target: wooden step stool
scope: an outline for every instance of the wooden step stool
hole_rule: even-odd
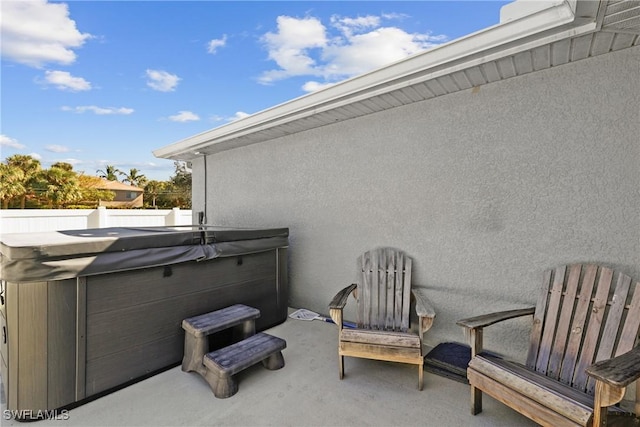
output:
[[[229,307],[183,320],[182,327],[185,331],[185,340],[182,370],[186,372],[197,372],[208,382],[215,396],[219,398],[229,397],[237,392],[238,386],[234,375],[243,370],[260,362],[269,370],[281,369],[284,365],[284,359],[281,352],[286,346],[286,342],[279,338],[263,333],[255,334],[255,319],[260,317],[260,311],[242,304],[238,304]],[[235,328],[243,340],[210,353],[208,336],[230,328]]]
[[[258,333],[237,343],[206,354],[204,358],[204,364],[206,368],[205,378],[217,398],[226,398],[236,394],[238,386],[235,374],[259,362],[266,368],[272,370],[280,369],[285,365],[281,350],[286,349],[286,343],[283,339],[264,333]]]
[[[209,352],[209,345],[208,336],[215,333],[231,328],[237,328],[242,338],[246,338],[255,334],[255,319],[260,317],[260,310],[241,304],[238,304],[219,310],[182,320],[182,327],[185,331],[185,335],[184,354],[182,364],[182,371],[189,372],[195,371],[205,377],[206,369],[203,364],[204,355]]]

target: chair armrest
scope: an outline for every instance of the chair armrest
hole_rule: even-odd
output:
[[[415,309],[419,319],[419,332],[421,339],[424,333],[431,328],[436,314],[427,297],[426,290],[419,288],[412,288],[411,291],[412,295],[415,300]]]
[[[483,328],[505,320],[534,314],[536,308],[532,307],[528,308],[504,311],[458,320],[456,324],[465,328],[465,334],[468,338],[472,357],[474,357],[478,354],[483,351]]]
[[[334,323],[338,326],[339,330],[342,330],[344,325],[343,322],[343,309],[347,302],[349,295],[357,288],[357,284],[351,284],[338,292],[331,301],[329,305],[330,312],[330,316]]]
[[[623,354],[613,358],[597,362],[586,369],[587,374],[599,381],[602,381],[612,386],[619,387],[625,387],[640,377],[640,345]]]
[[[420,317],[435,317],[435,311],[429,301],[427,295],[426,290],[419,288],[413,288],[411,291],[415,299],[416,305],[415,303],[416,314]]]
[[[456,324],[467,329],[474,329],[483,328],[502,321],[527,315],[532,315],[535,311],[535,307],[530,307],[528,308],[504,311],[458,320]]]
[[[357,284],[351,284],[338,292],[333,298],[329,304],[329,308],[333,310],[336,309],[343,309],[347,302],[347,298],[353,291],[357,286]]]

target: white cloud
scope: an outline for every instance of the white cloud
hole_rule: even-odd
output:
[[[336,83],[322,83],[315,81],[307,81],[302,87],[302,89],[306,92],[315,92],[315,91],[323,89],[330,86],[334,85]]]
[[[45,146],[45,150],[53,152],[58,153],[68,152],[69,150],[69,148],[64,146],[58,145],[52,144],[54,145],[49,145]]]
[[[61,110],[66,111],[74,112],[80,114],[88,111],[96,114],[97,115],[128,115],[133,113],[134,109],[122,107],[118,108],[114,107],[110,107],[86,106],[80,106],[72,107],[64,106]]]
[[[207,48],[208,53],[212,54],[216,54],[218,48],[226,46],[227,34],[223,35],[222,39],[213,39],[208,43]]]
[[[235,121],[249,116],[251,114],[240,111],[237,111],[233,116],[228,119],[229,122]]]
[[[21,144],[15,139],[7,136],[3,134],[0,134],[0,146],[11,147],[9,148],[19,149],[23,149],[27,146]]]
[[[304,75],[317,75],[319,71],[315,62],[310,53],[312,49],[322,48],[327,45],[326,28],[317,18],[307,18],[299,19],[280,15],[277,19],[278,32],[274,33],[268,32],[262,38],[269,52],[269,58],[276,62],[280,69],[265,72],[259,80],[263,83],[269,83],[286,77]]]
[[[42,160],[42,156],[40,154],[33,152],[35,153],[29,153],[28,155],[32,157],[37,160]]]
[[[407,33],[399,28],[385,27],[361,34],[357,34],[350,36],[346,45],[333,45],[326,48],[323,52],[323,57],[329,65],[325,69],[327,77],[334,77],[351,76],[364,73],[402,59],[421,51],[436,44],[415,35]]]
[[[76,92],[79,91],[86,91],[91,90],[91,83],[80,77],[74,77],[69,72],[63,71],[45,71],[45,82],[48,84],[54,85],[61,90],[68,90]]]
[[[93,36],[87,33],[81,33],[76,27],[75,21],[70,18],[67,5],[63,3],[48,3],[44,0],[31,0],[27,1],[2,1],[2,18],[0,22],[0,29],[2,41],[2,56],[19,63],[38,68],[47,63],[71,64],[75,61],[76,55],[73,49],[81,47],[85,40]]]
[[[200,117],[196,114],[192,112],[188,111],[179,111],[178,114],[171,116],[170,115],[168,119],[171,121],[178,122],[185,122],[196,121],[200,120]]]
[[[270,84],[278,80],[299,76],[308,76],[319,77],[325,81],[307,81],[302,88],[306,91],[313,91],[346,78],[373,70],[435,46],[447,40],[447,36],[428,33],[409,33],[395,26],[383,26],[384,21],[402,19],[407,16],[395,14],[386,14],[379,16],[349,17],[331,16],[329,28],[325,27],[319,19],[311,17],[299,18],[280,15],[277,19],[277,32],[267,32],[261,39],[269,54],[269,58],[277,64],[277,68],[263,72],[258,79],[260,83]]]
[[[76,166],[84,163],[83,161],[78,159],[72,158],[66,158],[68,159],[63,159],[55,160],[53,163],[61,162],[68,163],[75,167]]]
[[[153,89],[158,91],[165,92],[169,92],[174,91],[178,83],[181,79],[176,75],[160,70],[146,69],[146,75],[149,80],[147,81],[147,85]]]
[[[376,28],[380,26],[381,18],[377,16],[371,16],[352,18],[333,15],[330,20],[333,26],[341,31],[344,35],[349,36],[355,33],[361,32],[371,28]]]

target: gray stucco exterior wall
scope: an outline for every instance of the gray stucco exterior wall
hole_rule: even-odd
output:
[[[534,304],[544,269],[574,262],[596,262],[611,265],[640,281],[640,48],[636,47],[539,72],[254,145],[207,156],[207,223],[227,226],[290,227],[290,305],[327,313],[329,301],[338,290],[356,280],[356,257],[367,249],[379,246],[399,247],[414,259],[413,284],[428,289],[437,314],[433,329],[426,334],[425,342],[465,341],[461,329],[454,324],[458,318]],[[491,327],[485,334],[486,347],[518,356],[528,338],[525,328],[530,319],[511,320],[508,325]],[[204,209],[204,160],[193,162],[194,185],[193,212]]]

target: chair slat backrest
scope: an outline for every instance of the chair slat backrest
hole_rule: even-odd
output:
[[[378,330],[407,331],[409,327],[409,318],[412,260],[401,251],[390,248],[379,248],[366,252],[358,258],[358,264],[361,274],[357,290],[358,304],[358,327]]]
[[[594,382],[586,375],[586,368],[596,361],[602,360],[627,352],[635,345],[640,325],[640,287],[637,283],[632,286],[630,277],[621,273],[616,273],[610,268],[590,264],[562,266],[545,273],[540,296],[536,308],[526,365],[530,368],[582,391],[593,394]]]

